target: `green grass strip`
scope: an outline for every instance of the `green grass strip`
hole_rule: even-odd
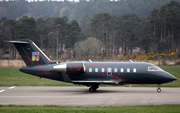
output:
[[[152,105],[134,106],[122,106],[116,107],[112,106],[108,107],[64,107],[56,105],[50,105],[38,106],[14,105],[0,105],[0,113],[176,113],[180,112],[180,105]]]

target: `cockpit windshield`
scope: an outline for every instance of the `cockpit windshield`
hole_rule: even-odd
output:
[[[148,71],[160,71],[163,70],[158,67],[154,66],[150,66],[149,68],[148,66]]]

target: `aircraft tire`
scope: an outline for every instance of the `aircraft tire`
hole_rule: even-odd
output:
[[[95,92],[96,90],[96,88],[92,87],[90,87],[89,90],[89,92]]]
[[[161,91],[160,87],[159,89],[158,87],[157,92],[160,93]]]

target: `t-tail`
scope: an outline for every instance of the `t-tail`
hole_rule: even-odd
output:
[[[15,46],[19,53],[22,58],[27,66],[45,65],[54,63],[58,63],[56,62],[50,61],[50,60],[33,41],[26,39],[20,39],[15,41],[10,41],[8,42],[12,42]]]

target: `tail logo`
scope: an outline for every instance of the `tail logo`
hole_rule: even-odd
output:
[[[32,61],[39,61],[40,57],[38,56],[40,56],[39,52],[32,52]]]

